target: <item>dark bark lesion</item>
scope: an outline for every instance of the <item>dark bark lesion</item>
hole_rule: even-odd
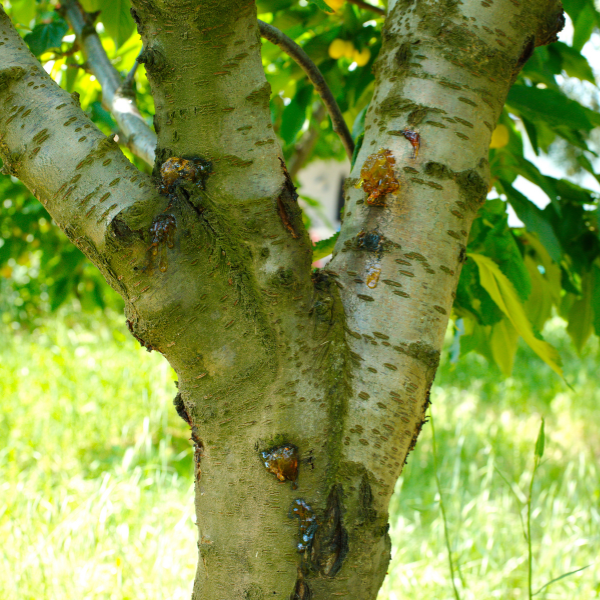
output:
[[[298,578],[293,591],[290,596],[290,600],[313,600],[313,594],[300,569],[299,570]]]
[[[277,208],[281,221],[286,229],[287,229],[294,239],[300,238],[305,228],[302,221],[301,210],[298,204],[298,195],[295,187],[284,163],[280,158],[281,167],[285,177],[284,184],[277,199]]]
[[[173,401],[176,410],[178,415],[189,425],[191,425],[191,420],[186,408],[182,397],[180,393],[177,394]]]
[[[149,352],[152,352],[155,348],[151,344],[147,342],[139,336],[136,332],[134,323],[128,319],[126,322],[128,329],[132,335],[140,344],[143,347]]]
[[[343,490],[341,484],[335,484],[329,494],[326,509],[315,535],[311,553],[311,561],[322,577],[335,577],[341,569],[345,558],[349,550],[348,535],[343,518],[344,512],[342,500]]]
[[[366,475],[363,475],[359,486],[358,503],[358,512],[359,518],[363,524],[372,524],[377,518],[377,510],[373,507],[374,503],[374,499],[371,486]]]

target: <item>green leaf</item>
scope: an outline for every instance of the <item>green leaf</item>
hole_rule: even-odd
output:
[[[594,322],[594,310],[592,306],[593,290],[594,285],[592,272],[587,272],[582,277],[582,296],[573,303],[569,312],[567,331],[573,342],[578,353],[581,354],[582,351],[593,330]]]
[[[339,237],[339,232],[336,232],[334,235],[327,239],[318,241],[313,247],[313,262],[321,259],[329,255],[333,252],[334,247],[338,237]]]
[[[592,565],[587,565],[587,566],[568,572],[550,581],[543,586],[536,592],[532,595],[535,596],[541,593],[545,589],[552,584],[569,576],[577,573],[586,569]]]
[[[36,15],[36,3],[31,0],[12,0],[11,4],[12,8],[10,15],[12,19],[20,23],[28,26],[33,18],[34,19]]]
[[[594,204],[595,200],[595,195],[592,191],[580,186],[565,179],[555,179],[549,178],[553,183],[557,195],[559,199],[564,200],[582,205],[590,204]]]
[[[50,305],[52,311],[54,311],[64,303],[73,287],[73,280],[69,275],[60,279],[53,285],[49,287]]]
[[[96,101],[90,104],[90,116],[92,120],[96,123],[101,123],[105,125],[112,131],[117,131],[118,128],[110,112],[109,112],[104,109],[99,101]]]
[[[520,251],[511,228],[508,227],[505,202],[500,205],[504,211],[492,228],[483,229],[486,233],[483,243],[482,253],[493,259],[515,288],[521,300],[526,301],[531,291],[531,281]],[[491,201],[487,201],[486,206],[490,205]],[[485,218],[485,213],[481,215]]]
[[[562,295],[562,276],[561,267],[552,260],[547,250],[540,241],[536,235],[526,232],[521,236],[522,242],[528,246],[527,253],[535,257],[536,263],[542,266],[544,273],[544,277],[549,285],[549,290],[551,294],[553,303],[557,305],[560,304]]]
[[[352,137],[356,140],[360,135],[364,134],[365,128],[365,122],[366,114],[370,105],[368,103],[359,113],[354,121],[352,129]]]
[[[516,84],[510,89],[507,100],[507,104],[527,118],[533,121],[541,120],[553,127],[567,127],[577,130],[590,131],[593,127],[583,107],[577,102],[566,97],[563,93],[550,89],[542,89],[520,84]]]
[[[577,78],[589,81],[595,85],[595,80],[593,71],[586,58],[576,49],[561,42],[556,42],[548,46],[547,50],[551,57],[555,58],[559,63],[568,76]]]
[[[328,6],[324,0],[309,0],[317,6],[322,10],[328,13],[332,13],[335,11],[330,7]]]
[[[530,121],[524,117],[522,117],[522,121],[526,131],[535,154],[539,157],[539,148],[537,132],[536,126]]]
[[[474,261],[468,260],[462,267],[459,282],[456,293],[456,299],[454,304],[454,308],[461,311],[461,315],[465,317],[465,312],[475,317],[480,324],[486,326],[492,325],[498,322],[503,318],[503,314],[486,290],[481,286],[478,269]],[[461,354],[463,345],[461,337]],[[470,335],[468,330],[466,335]]]
[[[562,250],[560,242],[548,218],[548,213],[540,209],[524,195],[506,182],[502,181],[502,187],[507,196],[508,201],[511,205],[519,218],[525,225],[529,232],[537,234],[539,239],[546,249],[552,260],[558,263],[562,258]]]
[[[536,442],[535,449],[535,455],[539,460],[543,457],[545,446],[545,422],[544,418],[542,418],[538,435]]]
[[[129,0],[102,0],[99,4],[100,13],[99,20],[103,23],[106,33],[113,38],[118,49],[131,35],[135,29],[135,24],[131,16],[130,11],[131,5]]]
[[[554,204],[558,212],[560,212],[560,208],[558,205],[558,197],[553,183],[555,180],[542,174],[536,166],[522,156],[514,156],[516,172],[524,177],[542,189]]]
[[[558,375],[563,376],[558,353],[550,344],[536,337],[515,289],[513,285],[494,262],[488,257],[475,253],[467,254],[478,266],[481,284],[504,314],[508,317],[515,328],[524,340],[540,358],[550,366]]]
[[[596,17],[597,14],[592,3],[588,3],[581,11],[574,22],[574,32],[572,44],[573,48],[580,51],[588,40],[589,40],[594,29],[597,24]]]
[[[591,162],[584,154],[580,154],[576,159],[578,164],[586,171],[589,173],[600,183],[600,175],[596,173],[593,166]]]
[[[578,16],[584,7],[587,6],[590,0],[561,0],[565,11],[570,17],[573,22],[575,22]]]
[[[362,147],[364,139],[364,133],[363,131],[355,140],[355,146],[351,159],[351,168],[355,166],[354,165]]]
[[[292,100],[283,110],[282,123],[279,133],[286,145],[293,143],[297,135],[301,129],[306,119],[306,113],[308,105],[312,97],[313,91],[312,85],[304,85],[298,91]]]
[[[53,21],[49,23],[43,23],[36,25],[32,32],[26,35],[24,39],[33,54],[39,56],[45,52],[52,49],[60,49],[63,36],[67,33],[69,27],[66,21],[59,17],[55,17]]]
[[[525,263],[528,269],[532,283],[532,292],[529,298],[525,304],[526,313],[533,326],[537,331],[541,331],[545,323],[552,315],[552,308],[554,301],[554,290],[552,290],[551,284],[540,271],[537,264],[531,256],[525,256]],[[560,286],[558,291],[560,292]]]
[[[495,362],[506,377],[510,376],[512,372],[518,342],[519,334],[507,318],[504,318],[499,322],[491,327],[490,345],[492,356]]]

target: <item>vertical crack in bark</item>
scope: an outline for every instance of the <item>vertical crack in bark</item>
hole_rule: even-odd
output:
[[[328,498],[326,510],[315,535],[311,555],[311,560],[322,576],[329,577],[335,577],[340,570],[349,549],[348,544],[348,534],[343,524],[342,485],[336,484],[332,488]]]
[[[305,229],[301,217],[302,212],[298,204],[298,194],[284,163],[282,159],[279,158],[285,178],[284,184],[277,199],[278,212],[282,222],[285,227],[291,234],[294,239],[301,237],[301,232]]]
[[[300,568],[298,578],[296,582],[294,590],[290,596],[290,600],[312,600],[313,596],[312,592],[304,578]]]
[[[374,499],[371,486],[366,475],[363,475],[359,488],[358,505],[358,514],[361,521],[365,524],[373,523],[377,517],[377,510],[373,508]]]

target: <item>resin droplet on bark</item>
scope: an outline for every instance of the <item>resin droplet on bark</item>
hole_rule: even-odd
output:
[[[176,219],[171,215],[159,215],[153,222],[150,228],[150,232],[152,236],[152,241],[149,249],[150,255],[150,268],[154,260],[159,253],[159,270],[164,273],[167,269],[167,248],[174,248],[174,237],[176,229]]]
[[[420,136],[418,132],[408,129],[404,129],[401,134],[411,143],[413,150],[412,158],[417,158],[419,150],[420,144]]]
[[[205,180],[211,172],[210,164],[201,159],[187,159],[172,157],[163,163],[160,170],[162,182],[160,189],[161,193],[169,194],[173,192],[176,185],[185,182],[190,182],[195,184],[203,190],[205,187]]]
[[[367,194],[367,204],[374,206],[381,206],[385,205],[384,196],[391,193],[395,193],[400,187],[399,183],[395,176],[394,172],[395,160],[390,150],[382,149],[376,153],[368,156],[363,165],[361,171],[361,178],[357,186],[362,188]]]
[[[297,499],[292,503],[291,516],[295,516],[299,519],[300,527],[300,541],[297,546],[298,552],[304,552],[311,547],[318,525],[316,517],[311,507],[302,499]]]
[[[378,283],[381,272],[381,264],[378,262],[374,262],[367,265],[366,274],[366,285],[371,289],[376,288]]]
[[[287,480],[292,482],[292,489],[298,488],[296,483],[298,476],[298,449],[290,443],[261,453],[264,460],[265,468],[276,476],[279,481],[284,482]]]

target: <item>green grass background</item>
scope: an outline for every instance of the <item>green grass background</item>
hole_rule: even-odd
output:
[[[2,600],[172,600],[190,598],[197,554],[193,510],[192,454],[188,431],[173,409],[174,375],[160,355],[146,353],[125,331],[123,316],[93,317],[63,313],[32,332],[13,331],[8,325],[0,326],[0,596]],[[452,367],[446,354],[432,392],[440,477],[454,559],[459,564],[458,587],[463,600],[527,598],[527,553],[520,520],[533,463],[533,451],[541,415],[546,417],[547,447],[534,487],[533,516],[534,590],[563,573],[590,564],[588,569],[554,584],[536,597],[544,600],[600,598],[600,483],[598,463],[600,455],[600,399],[597,339],[591,343],[582,358],[575,356],[557,319],[550,324],[545,336],[562,351],[572,391],[525,348],[520,348],[513,377],[504,380],[496,369],[472,353]],[[391,502],[393,559],[379,600],[444,600],[453,598],[433,466],[431,426],[425,426],[416,449],[411,456]]]

